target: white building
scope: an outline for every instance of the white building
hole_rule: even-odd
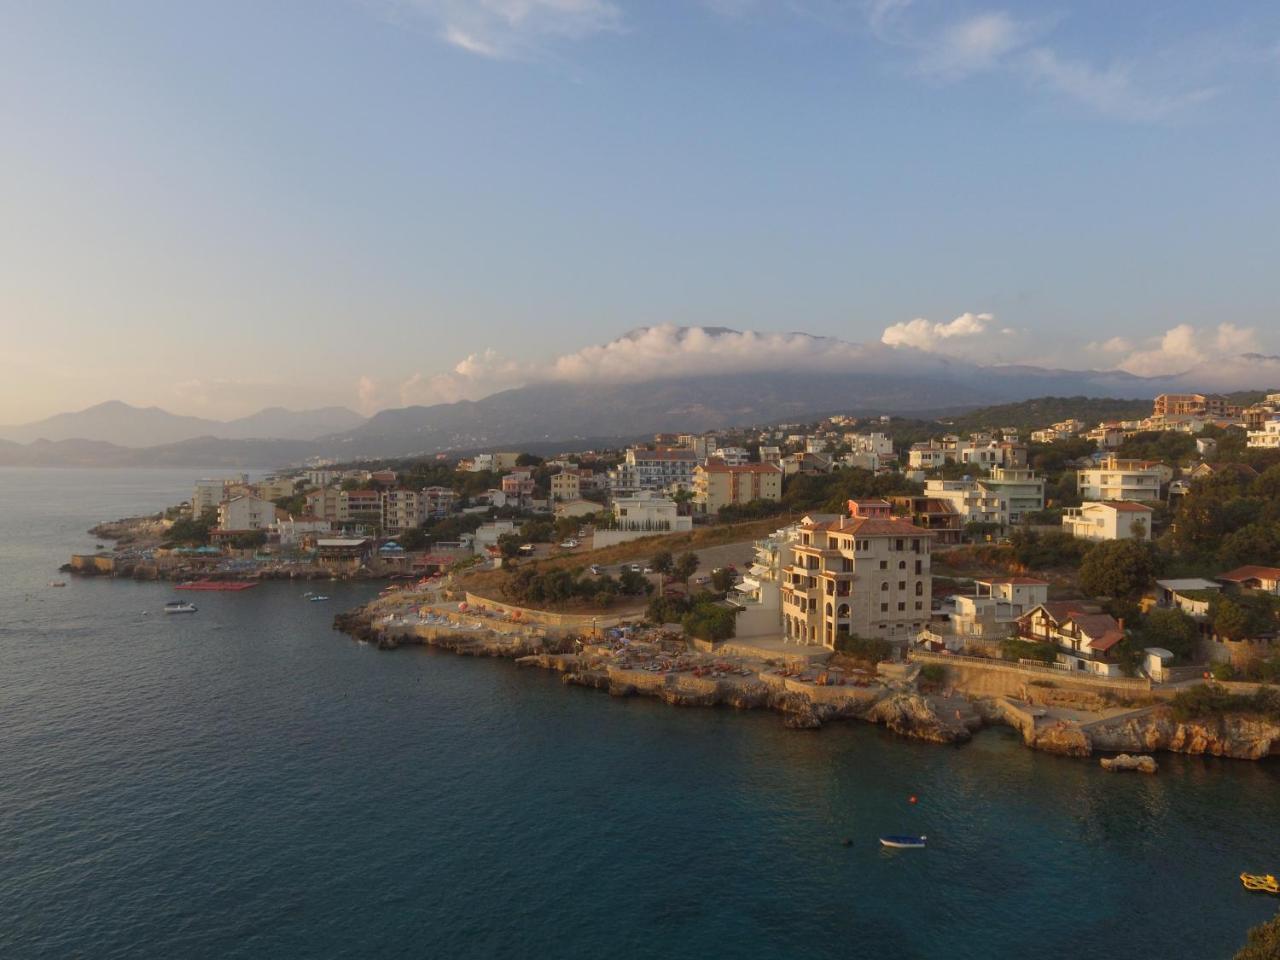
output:
[[[505,534],[517,532],[515,522],[508,520],[496,520],[481,525],[475,532],[473,542],[474,551],[481,556],[485,555],[491,547],[495,547],[499,538]]]
[[[920,641],[943,644],[949,650],[960,650],[977,642],[996,642],[1017,634],[1019,618],[1047,600],[1048,582],[1036,578],[1015,576],[974,581],[974,594],[953,596],[955,611],[950,614],[949,631],[940,632],[930,627],[920,633]]]
[[[1262,430],[1248,432],[1248,446],[1254,448],[1265,448],[1269,449],[1280,448],[1280,417],[1265,422]]]
[[[277,508],[273,502],[249,495],[231,497],[218,505],[218,529],[224,531],[246,531],[261,530],[265,532],[276,522]]]
[[[625,461],[610,472],[610,486],[614,493],[623,495],[643,491],[660,492],[681,489],[690,489],[693,484],[694,471],[701,458],[691,449],[674,449],[652,450],[631,448],[626,451]]]
[[[1135,501],[1094,501],[1083,504],[1080,508],[1070,508],[1065,511],[1062,521],[1064,531],[1077,538],[1095,541],[1131,539],[1150,541],[1153,509]]]
[[[739,466],[750,462],[750,455],[745,448],[734,446],[717,448],[709,457],[720,460],[729,466]]]
[[[1161,485],[1172,480],[1172,470],[1161,463],[1146,461],[1121,459],[1112,455],[1102,459],[1096,467],[1079,470],[1077,477],[1079,494],[1083,500],[1119,500],[1152,501],[1160,499]]]
[[[248,482],[248,474],[243,474],[236,477],[217,479],[202,479],[195,484],[192,499],[192,517],[197,519],[209,510],[217,510],[220,503],[234,493],[241,493]]]
[[[1026,515],[1044,509],[1044,480],[1035,475],[1034,471],[1016,468],[996,468],[990,477],[953,480],[931,479],[925,482],[925,495],[950,502],[966,523],[996,524],[1003,527],[1020,523]]]
[[[614,498],[613,506],[613,522],[605,525],[597,524],[594,534],[593,545],[594,549],[641,538],[691,530],[693,526],[692,516],[680,516],[675,501],[646,491],[632,496]]]
[[[310,516],[304,516],[296,517],[290,516],[276,521],[275,526],[281,547],[295,546],[307,536],[329,534],[332,530],[332,525],[330,521]]]

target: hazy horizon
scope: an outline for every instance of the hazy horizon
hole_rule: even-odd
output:
[[[792,331],[975,361],[1166,374],[1244,352],[1279,353],[1275,163],[1280,131],[1274,122],[1280,77],[1280,7],[1175,3],[1150,12],[1094,2],[1051,11],[1038,4],[712,0],[642,4],[612,0],[329,0],[261,5],[236,0],[206,9],[125,2],[108,7],[52,1],[11,8],[0,48],[5,95],[6,219],[0,230],[0,303],[8,335],[0,357],[0,424],[21,424],[111,399],[219,420],[271,407],[376,409],[473,397],[618,358],[599,349],[635,327],[710,326],[765,333]],[[677,337],[659,332],[637,352],[655,370],[690,359]],[[712,341],[694,360],[733,370],[752,344]]]

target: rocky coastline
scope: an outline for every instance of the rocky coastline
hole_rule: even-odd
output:
[[[367,606],[336,615],[333,629],[387,651],[403,646],[428,646],[459,655],[511,659],[519,665],[558,672],[564,684],[600,690],[617,697],[650,696],[674,706],[769,710],[780,714],[784,725],[793,729],[816,729],[830,722],[857,721],[880,725],[900,736],[941,744],[963,744],[985,725],[1007,725],[1019,730],[1026,747],[1063,756],[1088,757],[1095,754],[1167,752],[1255,760],[1280,754],[1280,724],[1263,718],[1231,714],[1184,722],[1175,720],[1168,704],[1156,704],[1089,724],[1035,720],[1032,705],[1004,697],[968,696],[958,689],[949,696],[921,690],[913,678],[865,687],[799,686],[769,672],[720,678],[618,667],[579,638],[455,630],[447,626],[429,627],[384,624]]]

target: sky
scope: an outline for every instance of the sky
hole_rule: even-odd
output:
[[[4,1],[0,38],[0,423],[18,423],[112,399],[204,416],[237,417],[265,406],[378,408],[476,397],[532,379],[667,370],[674,356],[727,368],[755,350],[789,349],[787,338],[681,338],[683,325],[808,334],[974,360],[1166,374],[1242,352],[1280,353],[1280,5],[1269,2],[999,3],[908,0],[226,0],[219,3]],[[651,334],[598,348],[641,326]]]

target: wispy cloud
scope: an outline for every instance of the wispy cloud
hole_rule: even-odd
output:
[[[909,0],[873,0],[865,10],[867,27],[876,40],[910,54],[919,73],[941,82],[958,82],[978,74],[1003,72],[1029,86],[1079,102],[1108,116],[1128,120],[1154,122],[1172,117],[1216,97],[1222,86],[1189,81],[1183,74],[1154,69],[1141,81],[1143,62],[1135,59],[1102,63],[1063,54],[1053,42],[1057,17],[1017,17],[1004,10],[991,9],[942,24],[916,13]]]
[[[622,9],[612,0],[381,0],[386,8],[398,14],[421,17],[432,23],[441,41],[467,52],[492,59],[525,59],[539,56],[546,44],[558,40],[577,40],[598,33],[619,31],[623,25]]]

